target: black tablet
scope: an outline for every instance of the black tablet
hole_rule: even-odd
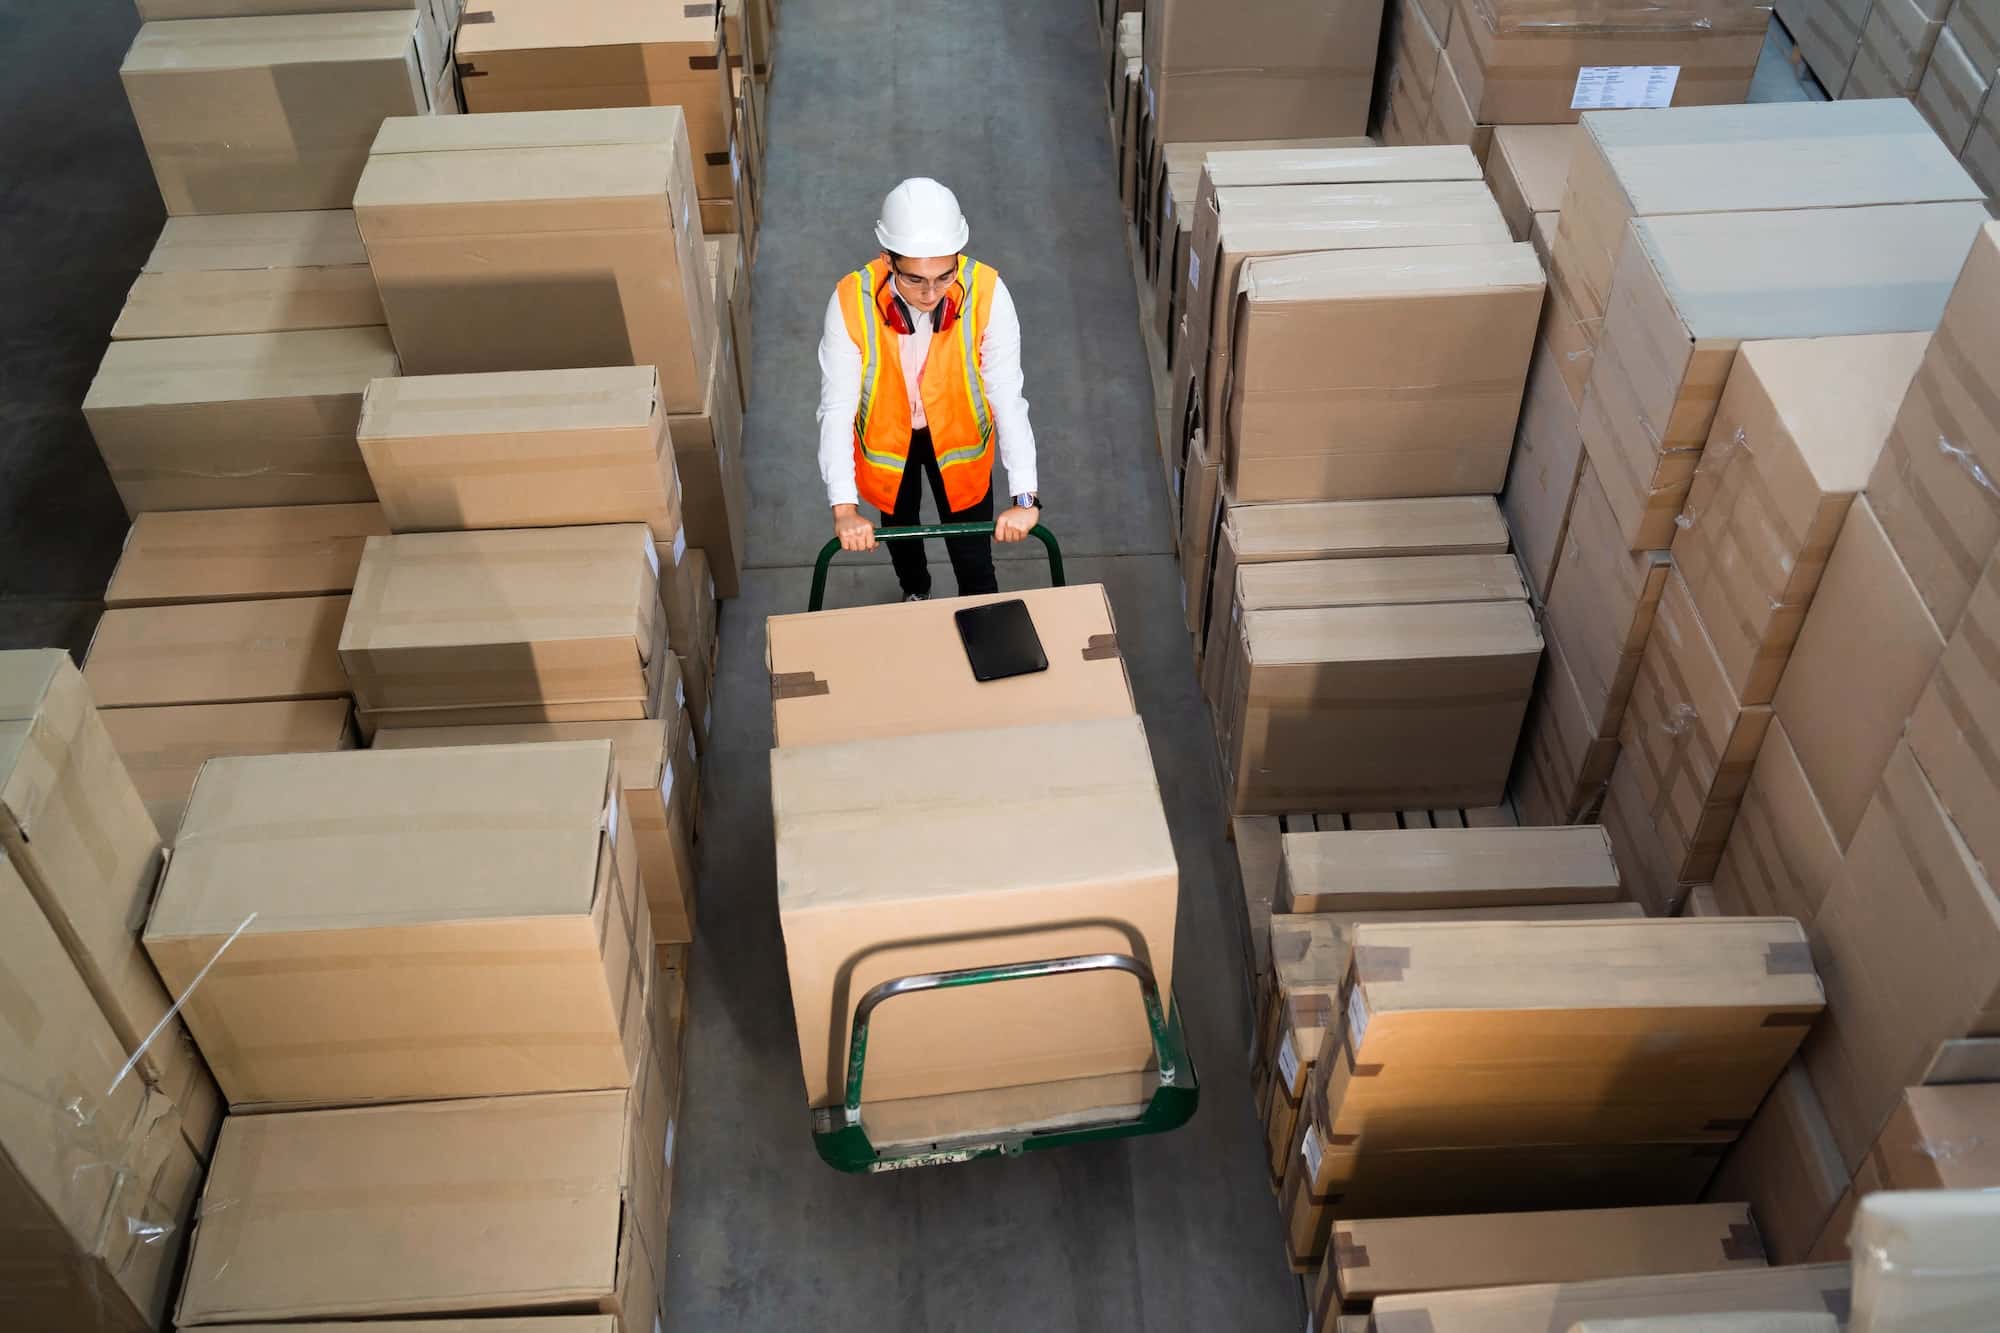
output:
[[[975,679],[984,682],[1044,671],[1049,666],[1026,603],[1016,599],[956,610],[955,619]]]

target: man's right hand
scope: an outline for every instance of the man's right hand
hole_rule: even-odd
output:
[[[851,552],[864,552],[874,550],[877,544],[873,525],[859,513],[858,506],[850,504],[833,505],[833,527],[842,549]]]

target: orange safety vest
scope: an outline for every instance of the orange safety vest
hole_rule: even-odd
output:
[[[991,308],[996,273],[992,268],[961,255],[951,298],[961,313],[948,331],[933,336],[918,388],[948,499],[953,510],[969,508],[986,495],[991,485],[994,426],[979,362],[979,349]],[[903,375],[900,338],[886,320],[894,281],[887,259],[879,257],[841,281],[837,293],[848,331],[862,355],[861,395],[853,426],[857,489],[864,500],[885,513],[894,510],[909,452],[913,421]]]

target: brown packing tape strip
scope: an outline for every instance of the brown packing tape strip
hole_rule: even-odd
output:
[[[1331,1241],[1331,1252],[1334,1265],[1342,1270],[1365,1268],[1371,1266],[1367,1246],[1354,1243],[1351,1231],[1335,1228]]]
[[[830,694],[830,684],[809,671],[771,673],[771,695],[774,702],[795,698],[824,696]]]
[[[1362,982],[1397,982],[1402,980],[1411,963],[1411,948],[1401,946],[1357,945],[1353,951],[1353,977]]]
[[[1932,683],[1939,700],[1967,748],[1971,751],[1990,787],[2000,790],[2000,755],[1962,693],[1947,664],[1934,675]],[[1971,652],[1989,681],[2000,683],[2000,659],[1996,659],[1994,643],[1968,610],[1955,632],[1958,642]]]
[[[720,66],[720,60],[718,56],[692,56],[688,58],[688,68],[692,70],[701,71],[719,70]]]
[[[1121,657],[1116,633],[1091,635],[1081,652],[1082,659],[1086,661],[1115,660]]]
[[[461,61],[455,63],[456,72],[459,78],[463,79],[487,76],[490,72],[479,69],[471,63]]]
[[[492,11],[467,11],[461,18],[461,24],[491,24],[496,22],[496,17]]]
[[[1811,1027],[1817,1020],[1820,1015],[1816,1012],[1778,1012],[1766,1015],[1759,1026],[1764,1028]]]
[[[1769,1257],[1755,1225],[1751,1223],[1734,1223],[1729,1226],[1727,1236],[1722,1240],[1721,1251],[1724,1260],[1732,1262],[1766,1262]]]
[[[714,167],[727,166],[731,159],[731,154],[727,152],[711,152],[704,153],[704,160],[707,165]]]
[[[1371,1316],[1373,1333],[1436,1333],[1435,1324],[1428,1312],[1420,1309],[1383,1312]]]
[[[717,6],[712,3],[704,4],[683,4],[683,16],[687,18],[694,18],[713,17],[717,11]]]

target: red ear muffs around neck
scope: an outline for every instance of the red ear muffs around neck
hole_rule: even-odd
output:
[[[908,335],[915,332],[915,320],[913,312],[893,286],[894,279],[892,274],[885,284],[889,289],[890,300],[884,308],[884,319],[891,330],[900,335]],[[932,312],[934,333],[948,333],[956,323],[960,313],[958,299],[954,293],[948,292],[942,299],[938,307]]]

